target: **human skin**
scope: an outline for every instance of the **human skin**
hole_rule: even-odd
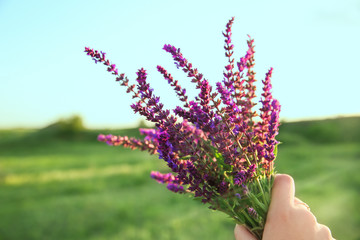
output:
[[[295,197],[295,187],[293,178],[291,176],[283,174],[277,174],[275,178],[272,190],[272,196],[263,235],[263,240],[333,240],[330,229],[324,225],[318,223],[315,216],[310,211],[309,206],[299,199]],[[244,226],[236,225],[234,232],[236,240],[257,240]]]

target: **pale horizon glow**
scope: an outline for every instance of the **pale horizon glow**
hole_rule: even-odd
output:
[[[167,107],[172,108],[179,103],[171,88],[156,70],[158,63],[164,67],[194,96],[197,92],[186,76],[174,66],[171,56],[162,50],[163,44],[172,44],[181,49],[184,55],[215,86],[216,81],[221,81],[226,59],[224,55],[222,31],[230,17],[235,16],[232,39],[235,46],[235,56],[237,60],[245,54],[247,34],[255,39],[255,66],[258,82],[262,80],[270,67],[274,68],[272,80],[274,97],[278,99],[283,107],[280,117],[286,121],[360,115],[359,99],[360,79],[359,71],[360,41],[360,2],[356,0],[338,1],[334,0],[302,1],[229,0],[224,3],[217,1],[169,1],[161,0],[107,1],[103,3],[96,1],[73,1],[67,0],[58,2],[41,0],[31,1],[15,1],[5,0],[0,2],[0,23],[2,54],[0,61],[0,129],[24,127],[36,128],[45,126],[62,118],[78,115],[82,117],[86,126],[90,128],[110,128],[132,126],[141,118],[132,112],[130,105],[133,101],[115,81],[103,65],[94,63],[83,51],[85,46],[104,51],[112,62],[134,82],[137,69],[143,67],[147,70],[150,83]]]

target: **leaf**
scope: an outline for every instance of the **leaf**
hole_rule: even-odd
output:
[[[181,160],[187,160],[191,158],[191,155],[188,155],[184,156],[178,159]]]
[[[222,155],[215,147],[212,147],[212,149],[214,153],[214,157],[216,158],[218,166],[225,171],[232,171],[233,166],[230,165],[225,163],[224,157]]]
[[[275,145],[274,152],[275,159],[276,159],[278,152],[278,145],[282,143],[280,141],[279,143]]]

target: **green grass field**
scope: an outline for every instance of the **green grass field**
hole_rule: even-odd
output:
[[[96,131],[83,132],[81,136],[69,139],[54,137],[44,131],[18,130],[2,130],[0,134],[0,240],[15,239],[27,240],[54,239],[85,239],[89,240],[112,239],[220,239],[233,239],[234,223],[223,214],[209,210],[202,204],[183,195],[171,193],[163,186],[150,179],[149,174],[151,170],[167,170],[165,165],[154,156],[149,156],[147,153],[109,146],[96,142]],[[283,143],[279,148],[279,153],[276,165],[278,172],[291,174],[295,179],[297,196],[307,202],[319,221],[330,227],[336,239],[353,240],[360,239],[360,192],[360,143],[356,141],[330,141],[322,144],[318,135],[315,142],[307,135],[300,135],[298,129],[291,123],[283,125],[279,138]],[[134,130],[123,130],[118,133],[134,135]]]

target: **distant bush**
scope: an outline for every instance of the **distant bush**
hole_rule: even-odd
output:
[[[82,118],[79,116],[74,116],[67,119],[63,119],[57,122],[56,124],[58,125],[59,129],[59,131],[65,134],[73,134],[75,133],[84,131],[85,129]]]
[[[84,126],[82,118],[76,115],[66,119],[61,119],[54,123],[42,129],[40,129],[38,133],[43,136],[61,138],[72,138],[77,137],[83,133],[86,129]]]

